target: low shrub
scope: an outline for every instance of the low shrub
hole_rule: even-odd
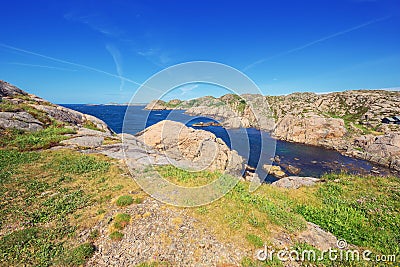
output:
[[[123,233],[122,233],[118,231],[116,231],[112,232],[109,236],[111,239],[111,240],[115,241],[119,241],[122,240],[123,236],[124,236]]]
[[[133,203],[133,199],[132,197],[127,195],[122,195],[124,196],[121,196],[117,199],[116,204],[116,205],[121,207],[131,205]]]

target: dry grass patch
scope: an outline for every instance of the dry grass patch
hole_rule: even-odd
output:
[[[81,255],[80,260],[85,261],[90,253],[90,245],[81,246],[74,235],[85,230],[91,232],[94,226],[101,220],[109,208],[113,206],[112,199],[122,195],[128,195],[131,190],[139,192],[136,196],[146,197],[124,168],[118,166],[117,162],[104,156],[96,155],[86,155],[69,150],[33,152],[21,152],[13,150],[0,150],[1,163],[0,174],[0,192],[3,197],[0,200],[0,215],[2,219],[0,226],[0,237],[3,244],[0,248],[0,265],[23,265],[28,263],[38,265],[64,265],[63,260],[68,258],[66,253]],[[31,236],[33,241],[25,242],[23,238]],[[97,235],[91,233],[89,240],[94,240]],[[122,227],[126,225],[126,219],[119,222]]]

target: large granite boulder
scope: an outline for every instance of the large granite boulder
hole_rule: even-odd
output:
[[[167,120],[165,120],[149,127],[136,135],[138,139],[147,145],[163,153],[169,158],[178,163],[180,167],[196,170],[223,171],[236,176],[240,176],[243,168],[243,158],[238,155],[236,151],[231,151],[228,147],[222,140],[211,133],[203,130],[198,130],[188,127],[181,123]]]

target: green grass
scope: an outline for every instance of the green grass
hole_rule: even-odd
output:
[[[315,194],[321,202],[316,205],[312,205],[306,204],[298,205],[296,211],[303,216],[307,220],[314,223],[331,232],[336,236],[340,238],[344,238],[348,242],[358,246],[372,248],[375,252],[386,253],[400,253],[400,249],[398,237],[400,236],[400,217],[399,213],[400,207],[400,183],[398,178],[372,177],[362,177],[346,175],[345,174],[337,175],[326,175],[329,181],[323,184]],[[340,183],[333,182],[332,179],[340,179]]]
[[[272,199],[267,196],[249,193],[244,183],[238,183],[232,191],[227,194],[227,198],[246,207],[246,210],[251,211],[258,211],[259,213],[263,213],[267,215],[270,222],[276,225],[283,227],[290,232],[295,232],[305,228],[304,220],[300,216],[296,216],[291,207],[292,205],[290,199],[282,195],[280,199]],[[254,212],[246,216],[250,225],[257,226],[261,223],[262,225],[262,219],[257,217]]]
[[[128,195],[123,195],[125,196],[120,196],[116,201],[116,205],[121,207],[131,205],[134,201],[132,197]]]
[[[80,190],[65,190],[65,194],[58,194],[49,198],[41,203],[39,207],[32,212],[28,212],[28,217],[31,217],[29,222],[35,224],[40,222],[43,223],[51,221],[55,219],[62,220],[66,216],[73,213],[78,210],[88,206],[91,204],[90,197],[85,194],[83,190],[79,189]]]
[[[3,112],[26,112],[30,114],[35,118],[40,121],[45,125],[47,126],[52,124],[53,123],[52,119],[48,116],[46,112],[36,109],[33,107],[25,103],[15,104],[14,104],[7,100],[4,100],[0,102],[0,111]]]
[[[239,113],[243,114],[244,111],[247,106],[247,102],[238,95],[234,94],[228,94],[222,97],[231,107],[236,109]]]
[[[248,193],[247,183],[240,182],[227,194],[221,199],[205,207],[197,208],[191,213],[203,223],[212,227],[222,240],[242,245],[245,238],[251,246],[259,246],[263,240],[268,244],[271,230],[295,235],[305,229],[305,222],[310,221],[350,243],[365,249],[369,249],[375,253],[398,254],[400,250],[398,239],[400,235],[400,182],[398,178],[391,177],[359,176],[342,173],[343,174],[328,174],[323,177],[327,182],[311,187],[305,187],[295,190],[277,188],[267,185],[263,185],[254,193]],[[249,260],[247,266],[263,266]],[[365,263],[358,263],[353,266],[364,266]]]
[[[18,165],[30,163],[35,161],[40,158],[40,154],[36,153],[37,152],[24,153],[14,150],[0,150],[0,186],[10,181],[12,175],[18,170]],[[5,187],[0,187],[0,193],[5,193]],[[1,226],[1,220],[0,223]]]
[[[56,126],[52,126],[36,132],[25,132],[17,130],[7,130],[0,133],[3,135],[0,139],[0,147],[7,148],[13,148],[17,149],[21,151],[29,151],[41,149],[46,149],[58,145],[60,141],[67,139],[66,134],[74,133],[74,131],[70,129],[65,128]]]
[[[143,199],[144,198],[138,197],[134,199],[134,203],[139,204],[143,203]]]
[[[95,250],[95,248],[93,244],[89,243],[84,243],[80,245],[67,252],[63,262],[65,264],[68,266],[80,266],[86,263],[87,260],[94,254]]]
[[[218,179],[223,173],[217,172],[201,171],[197,172],[193,172],[186,170],[181,169],[171,165],[163,165],[161,166],[156,166],[155,169],[161,177],[170,181],[175,184],[183,186],[199,186],[211,183],[213,181]]]
[[[100,158],[89,155],[84,155],[82,154],[77,157],[75,154],[65,155],[66,156],[56,157],[48,166],[55,166],[56,169],[62,173],[79,174],[91,173],[94,172],[99,173],[103,173],[108,171],[110,167],[110,162],[102,160],[98,160]]]
[[[50,266],[54,265],[71,266],[78,266],[84,264],[91,255],[93,249],[89,243],[81,244],[76,234],[86,230],[90,233],[89,240],[93,241],[99,236],[94,227],[104,216],[105,208],[113,204],[112,199],[127,192],[122,190],[113,191],[114,184],[120,184],[131,190],[138,190],[138,186],[128,177],[121,175],[122,170],[111,164],[110,160],[102,156],[88,156],[77,152],[63,151],[24,152],[15,150],[0,150],[0,196],[0,266]],[[127,219],[126,215],[117,215],[116,220],[125,225]],[[99,178],[105,178],[102,183],[98,184]]]
[[[63,243],[58,241],[59,239],[64,238],[73,233],[74,229],[69,226],[59,226],[55,228],[49,229],[42,227],[32,227],[21,230],[17,230],[3,236],[0,240],[0,265],[6,266],[13,265],[48,266],[52,265],[52,263],[60,260],[60,255],[64,254],[65,248]]]
[[[100,129],[91,121],[88,120],[84,122],[83,127],[89,129],[93,130],[100,131],[104,132],[105,131]]]
[[[264,246],[264,242],[263,241],[259,236],[252,234],[247,234],[246,236],[246,240],[252,245],[257,248],[262,248]]]
[[[343,116],[340,116],[333,112],[328,112],[324,113],[325,115],[329,117],[343,119],[346,129],[350,132],[354,132],[354,130],[351,125],[351,124],[362,132],[362,134],[370,134],[374,132],[374,129],[366,127],[366,126],[359,123],[363,114],[367,111],[363,110],[359,112],[361,113],[353,114],[349,114],[349,113]]]

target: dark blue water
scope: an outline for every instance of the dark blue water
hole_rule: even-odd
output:
[[[166,119],[177,121],[184,123],[190,127],[210,131],[223,140],[229,147],[238,151],[238,153],[246,159],[249,166],[256,167],[257,163],[264,164],[270,164],[270,160],[275,154],[279,156],[281,160],[280,165],[285,171],[285,166],[290,165],[297,167],[301,169],[299,176],[309,176],[320,177],[323,173],[346,171],[350,173],[361,174],[368,174],[373,167],[378,169],[383,174],[387,174],[389,170],[370,163],[366,161],[344,156],[336,151],[324,149],[319,147],[293,143],[273,139],[266,133],[253,128],[245,129],[233,129],[227,130],[223,127],[217,126],[197,127],[192,125],[201,122],[209,122],[214,120],[210,118],[189,116],[182,111],[153,111],[143,110],[144,106],[125,106],[97,105],[65,104],[63,106],[88,114],[98,117],[104,121],[117,133],[126,132],[126,133],[135,134],[149,126]],[[268,176],[265,180],[269,182],[276,180],[274,177]],[[261,171],[260,176],[266,176],[267,174]],[[125,118],[125,114],[128,109],[128,114]]]

